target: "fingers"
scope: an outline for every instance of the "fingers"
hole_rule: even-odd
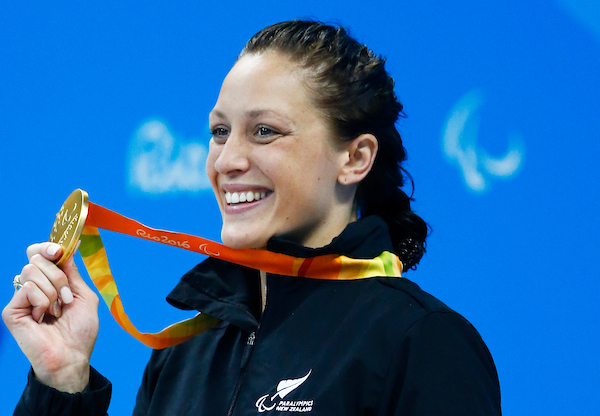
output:
[[[20,279],[23,285],[19,291],[25,291],[27,294],[27,299],[31,299],[32,317],[37,321],[47,310],[56,317],[60,317],[62,310],[59,296],[60,290],[55,287],[50,278],[46,276],[38,266],[31,263],[23,267]],[[61,278],[53,278],[53,279],[66,281],[66,276]],[[63,285],[57,287],[67,287]],[[42,312],[37,313],[38,310]]]
[[[52,302],[44,292],[35,284],[31,282],[26,282],[21,289],[26,295],[20,299],[22,300],[15,306],[23,306],[30,305],[31,309],[31,315],[32,319],[41,324],[45,316],[45,314]]]
[[[31,245],[26,249],[29,262],[22,270],[19,281],[23,284],[21,290],[26,286],[35,286],[35,288],[28,288],[25,298],[35,302],[30,305],[33,319],[38,320],[43,319],[44,313],[49,313],[58,318],[62,315],[63,306],[74,301],[74,296],[81,297],[88,300],[93,299],[95,295],[83,280],[78,271],[72,256],[59,267],[54,263],[62,254],[63,250],[61,246],[55,243],[46,242]]]
[[[33,256],[37,254],[41,255],[49,260],[54,261],[60,258],[62,254],[62,248],[59,244],[48,242],[44,242],[30,245],[26,250],[27,256],[30,261]]]
[[[29,317],[38,323],[42,322],[52,302],[45,293],[34,283],[30,281],[24,283],[20,290],[15,292],[13,298],[5,308],[2,314],[3,319],[9,331],[20,320]]]
[[[27,289],[28,298],[30,298],[37,303],[32,304],[32,318],[36,319],[43,319],[43,314],[48,312],[58,318],[62,313],[62,305],[71,303],[73,300],[73,295],[70,289],[67,274],[53,263],[62,253],[62,249],[60,245],[46,242],[32,245],[28,247],[27,253],[30,263],[23,267],[20,278],[24,288],[26,283],[36,286],[37,290]],[[45,300],[40,299],[43,294]]]
[[[31,257],[29,266],[32,265],[36,267],[42,275],[46,277],[46,284],[49,283],[58,290],[68,285],[68,280],[66,274],[52,262],[39,254],[36,254]],[[22,282],[24,282],[22,273]]]

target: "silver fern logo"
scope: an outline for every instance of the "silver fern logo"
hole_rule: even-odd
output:
[[[281,380],[276,387],[276,393],[272,396],[266,394],[258,399],[255,405],[259,413],[269,412],[274,409],[279,412],[300,412],[302,413],[311,412],[314,404],[312,400],[298,400],[290,401],[283,400],[287,395],[302,385],[308,378],[312,372],[312,368],[305,376],[297,379],[293,379]]]
[[[483,192],[488,188],[490,178],[509,178],[515,175],[522,165],[524,154],[524,141],[518,133],[512,133],[508,135],[508,149],[504,156],[497,158],[490,156],[477,142],[479,121],[478,112],[484,101],[482,92],[478,90],[472,90],[462,97],[451,110],[444,129],[442,137],[443,150],[449,162],[458,166],[466,184],[470,189],[476,192]]]

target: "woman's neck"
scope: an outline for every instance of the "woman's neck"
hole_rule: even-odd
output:
[[[260,276],[260,280],[261,300],[261,315],[263,311],[264,312],[266,304],[266,289],[267,291],[266,282],[266,272],[264,271],[259,271]]]

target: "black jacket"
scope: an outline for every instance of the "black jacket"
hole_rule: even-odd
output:
[[[285,415],[302,413],[313,415],[501,415],[499,385],[493,360],[476,330],[461,316],[405,278],[376,278],[348,281],[330,281],[267,275],[267,306],[261,317],[258,272],[213,259],[207,259],[185,275],[167,299],[177,307],[197,310],[224,320],[221,324],[177,346],[153,352],[138,394],[134,415]],[[385,250],[391,251],[391,243],[385,223],[375,216],[351,224],[329,246],[319,249],[310,249],[275,239],[270,240],[268,249],[300,257],[339,253],[356,258],[373,258]],[[34,409],[41,400],[60,401],[62,408],[50,413],[47,406],[42,414],[104,414],[110,394],[110,384],[94,371],[88,391],[77,395],[65,395],[44,387],[31,378],[17,410],[18,415],[39,414]],[[87,413],[92,406],[99,413]]]

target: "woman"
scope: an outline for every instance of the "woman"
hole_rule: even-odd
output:
[[[167,299],[177,307],[197,310],[219,318],[223,323],[177,346],[154,351],[145,372],[134,415],[226,415],[306,413],[324,415],[447,415],[500,414],[500,396],[495,366],[483,341],[466,320],[407,280],[393,274],[362,280],[333,281],[270,275],[209,258],[185,275]],[[369,260],[389,251],[399,256],[405,271],[416,266],[424,251],[427,224],[410,210],[410,198],[400,189],[404,180],[399,165],[406,157],[395,123],[402,110],[382,60],[342,30],[315,22],[291,21],[267,27],[252,38],[225,79],[210,118],[212,136],[206,168],[223,217],[222,240],[227,246],[265,248],[302,258],[334,253]],[[105,414],[110,396],[110,383],[88,365],[98,328],[97,313],[98,298],[84,283],[71,259],[61,270],[51,262],[61,254],[56,244],[44,243],[28,247],[29,264],[24,267],[20,279],[25,283],[2,313],[4,320],[32,364],[32,373],[15,414]]]

